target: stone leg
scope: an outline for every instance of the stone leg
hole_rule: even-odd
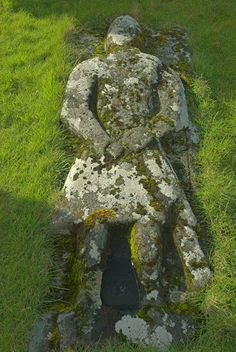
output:
[[[83,243],[80,248],[80,252],[78,255],[82,261],[82,268],[80,268],[80,286],[77,299],[77,309],[83,318],[79,319],[79,323],[78,323],[81,336],[81,341],[85,343],[90,340],[96,319],[97,312],[101,309],[102,303],[100,293],[106,253],[108,234],[108,229],[106,225],[96,221],[95,224],[85,233],[85,237]]]
[[[162,247],[163,247],[160,228],[157,223],[153,223],[150,221],[146,223],[142,223],[142,221],[135,223],[131,231],[130,238],[131,255],[132,261],[136,269],[138,277],[140,281],[143,286],[146,296],[144,300],[151,301],[158,304],[160,303],[160,278],[162,262]]]
[[[176,213],[177,213],[175,225],[173,233],[174,241],[177,251],[182,263],[184,270],[186,278],[187,287],[191,290],[195,290],[203,288],[207,285],[211,276],[211,273],[209,268],[204,254],[200,246],[196,230],[197,228],[197,223],[196,219],[188,202],[183,196],[176,204]]]

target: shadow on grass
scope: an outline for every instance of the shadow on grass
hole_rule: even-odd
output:
[[[22,334],[30,327],[37,314],[41,309],[44,298],[47,293],[50,280],[49,266],[49,262],[51,255],[51,241],[48,232],[49,217],[51,210],[46,201],[30,199],[17,196],[4,190],[0,190],[0,239],[1,245],[0,268],[1,285],[0,294],[0,302],[1,320],[0,325],[4,324],[0,338],[1,351],[14,350],[23,350],[24,342],[21,338]]]
[[[119,15],[126,14],[137,16],[140,12],[142,5],[140,0],[130,0],[129,2],[122,0],[118,2],[110,2],[102,0],[97,0],[89,4],[89,1],[83,0],[53,0],[49,1],[45,0],[13,0],[13,10],[18,11],[22,10],[27,12],[38,18],[53,16],[64,16],[66,15],[74,18],[78,20],[80,25],[85,27],[87,29],[94,30],[92,29],[103,30],[108,27],[112,19]]]

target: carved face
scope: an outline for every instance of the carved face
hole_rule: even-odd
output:
[[[133,18],[127,15],[125,16],[121,16],[116,18],[112,23],[109,28],[106,40],[105,47],[106,51],[110,51],[113,48],[119,46],[136,47],[141,48],[143,43],[142,31],[137,21]]]

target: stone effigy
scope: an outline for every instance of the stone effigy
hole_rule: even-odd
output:
[[[197,132],[188,115],[183,83],[173,68],[179,66],[178,55],[189,61],[189,54],[182,49],[176,54],[176,41],[167,33],[166,46],[159,50],[162,61],[157,56],[145,53],[145,39],[138,23],[131,16],[122,16],[115,19],[109,28],[105,43],[106,55],[86,60],[75,67],[68,80],[61,116],[62,121],[81,141],[81,151],[70,171],[64,184],[62,197],[54,219],[53,230],[56,234],[58,251],[55,261],[58,272],[55,278],[52,296],[54,301],[49,312],[34,326],[30,351],[41,351],[39,337],[41,333],[44,351],[59,350],[79,344],[85,345],[92,342],[122,337],[133,343],[156,346],[162,350],[173,344],[184,342],[194,331],[194,323],[185,303],[188,296],[192,291],[204,288],[209,281],[211,274],[198,240],[198,224],[182,187],[191,184],[190,171],[194,169],[194,149],[197,142]],[[176,159],[182,166],[181,170],[175,170]],[[177,29],[177,37],[183,38],[181,30]],[[186,309],[181,310],[181,303]],[[159,36],[152,33],[153,38]]]

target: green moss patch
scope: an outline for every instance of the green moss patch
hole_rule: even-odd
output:
[[[113,209],[109,209],[103,208],[105,209],[98,209],[93,212],[94,213],[89,214],[85,220],[85,226],[87,229],[95,227],[94,226],[96,221],[101,222],[99,223],[110,221],[108,220],[112,220],[116,217],[116,213]]]

